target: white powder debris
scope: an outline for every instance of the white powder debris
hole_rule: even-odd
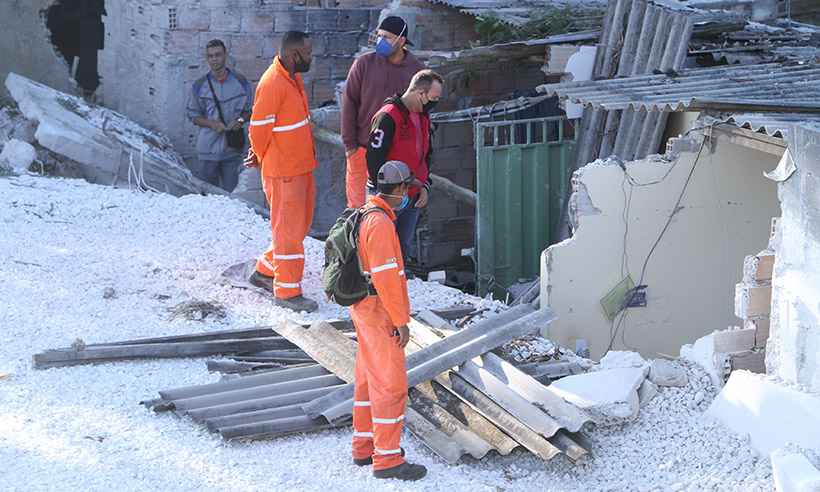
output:
[[[756,456],[745,441],[702,416],[716,392],[705,371],[687,362],[688,386],[660,389],[633,423],[587,431],[593,458],[576,466],[560,456],[547,463],[523,451],[452,466],[444,464],[408,433],[402,442],[411,460],[429,466],[429,477],[413,484],[375,481],[369,469],[351,465],[349,428],[245,444],[227,443],[187,420],[156,414],[137,404],[161,389],[219,381],[219,375],[207,373],[203,359],[148,360],[41,370],[31,368],[31,355],[44,349],[69,346],[78,337],[90,343],[272,324],[292,314],[254,293],[222,286],[218,275],[228,266],[258,255],[269,244],[269,225],[237,202],[221,197],[140,194],[71,180],[24,176],[0,180],[0,325],[4,337],[0,347],[0,372],[14,374],[0,383],[0,489],[12,491],[82,490],[87,491],[169,491],[373,490],[446,491],[460,490],[573,491],[632,490],[767,491],[773,488],[770,459]],[[346,316],[346,309],[324,302],[320,284],[321,242],[306,240],[305,294],[321,302],[320,312],[304,316],[311,320]],[[442,308],[464,302],[480,305],[482,301],[445,287],[414,280],[410,282],[412,308]],[[168,320],[167,307],[198,299],[217,300],[226,307],[226,318],[212,321]],[[110,285],[117,295],[104,300],[101,293]]]

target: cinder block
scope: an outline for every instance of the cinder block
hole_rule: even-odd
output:
[[[312,98],[310,101],[311,106],[315,107],[319,106],[328,101],[333,101],[335,94],[335,82],[330,79],[319,79],[312,82]]]
[[[729,363],[732,371],[741,370],[746,370],[754,373],[763,374],[766,372],[765,365],[765,351],[748,351],[728,355]]]
[[[188,30],[207,31],[210,29],[211,17],[211,12],[209,9],[201,8],[183,8],[178,10],[177,15],[178,30]]]
[[[269,34],[263,36],[260,41],[262,48],[262,56],[268,60],[272,60],[278,53],[281,43],[282,36],[274,34]]]
[[[241,14],[239,10],[227,8],[219,8],[211,10],[211,15],[210,30],[215,33],[224,32],[239,32],[241,27]]]
[[[769,316],[771,308],[771,286],[756,286],[743,283],[736,284],[735,297],[735,315],[739,318],[744,319],[762,316]]]
[[[334,32],[338,30],[339,16],[339,11],[334,9],[307,9],[307,26],[308,32],[314,33],[321,32]]]
[[[327,45],[326,50],[328,54],[343,55],[347,55],[349,56],[357,52],[359,48],[359,44],[358,34],[352,33],[334,33],[332,34],[327,34]]]
[[[241,32],[246,33],[270,33],[274,31],[274,18],[273,14],[259,13],[247,11],[242,14],[241,23]]]
[[[744,329],[755,329],[755,348],[765,348],[770,332],[770,325],[771,321],[769,317],[758,317],[744,320]]]
[[[259,57],[262,55],[263,38],[257,34],[236,34],[231,36],[231,55],[238,59],[242,58],[249,59]]]
[[[199,54],[204,52],[204,44],[200,44],[199,37],[199,33],[194,31],[169,31],[165,33],[164,41],[165,52],[169,54],[185,54],[183,55]]]
[[[752,350],[755,346],[755,328],[746,328],[742,329],[731,329],[714,333],[714,352],[727,353],[740,352]]]
[[[370,9],[343,9],[339,10],[338,23],[337,27],[339,31],[369,31],[370,13]]]
[[[301,9],[297,10],[293,9],[292,10],[275,11],[275,19],[274,24],[275,32],[282,33],[293,30],[300,31],[307,31],[307,15],[305,10]]]
[[[774,268],[774,255],[768,251],[763,251],[755,255],[749,255],[743,261],[743,282],[748,284],[767,285],[771,283],[772,277],[772,272]]]

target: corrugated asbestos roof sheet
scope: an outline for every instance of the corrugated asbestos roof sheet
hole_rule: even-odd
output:
[[[580,10],[597,10],[602,12],[606,5],[606,0],[545,0],[541,1],[523,0],[428,0],[434,4],[446,5],[469,15],[480,17],[491,15],[511,25],[522,25],[531,20],[534,12],[549,8],[563,8],[570,7]]]
[[[733,124],[739,127],[751,130],[760,133],[764,133],[770,136],[782,137],[796,125],[801,125],[812,124],[816,126],[820,124],[820,115],[812,115],[793,113],[738,113],[722,118],[722,121]]]
[[[646,111],[680,111],[734,103],[739,105],[757,103],[764,105],[788,105],[792,102],[795,106],[817,104],[820,99],[820,64],[765,64],[752,66],[720,67],[684,70],[676,74],[650,75],[609,80],[590,81],[543,85],[538,88],[539,92],[558,96],[594,109],[615,110],[632,109]]]

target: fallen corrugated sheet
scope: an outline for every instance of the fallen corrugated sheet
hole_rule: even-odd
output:
[[[759,65],[690,69],[670,74],[649,75],[619,79],[544,85],[537,88],[540,92],[555,95],[592,108],[611,110],[634,109],[644,112],[662,112],[707,109],[717,104],[735,103],[739,106],[756,103],[784,108],[780,112],[793,112],[787,108],[792,103],[795,108],[817,106],[820,98],[820,64],[776,63]]]
[[[685,60],[695,20],[701,14],[676,2],[663,2],[647,0],[610,0],[603,26],[598,55],[593,73],[593,79],[606,79],[638,75],[658,70],[667,71],[680,68]],[[607,108],[596,107],[585,110],[581,125],[576,168],[598,158],[615,154],[626,160],[641,158],[657,150],[665,123],[665,116],[640,114],[629,110],[603,111]]]
[[[796,125],[803,123],[813,123],[820,126],[820,114],[813,115],[809,114],[789,113],[736,113],[722,119],[722,121],[733,124],[739,127],[776,137],[782,137]]]
[[[508,341],[548,325],[555,316],[548,310],[536,312],[531,305],[522,305],[511,309],[458,332],[435,345],[410,355],[407,359],[408,375],[408,385],[412,386],[429,380],[448,369],[499,346]],[[313,402],[305,406],[306,413],[313,417],[323,416],[331,421],[351,416],[353,402],[353,385],[349,384],[344,389]]]

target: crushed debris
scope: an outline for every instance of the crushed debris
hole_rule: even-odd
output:
[[[209,318],[216,319],[224,319],[227,315],[227,311],[225,307],[222,303],[215,301],[204,301],[194,300],[192,301],[186,301],[169,308],[170,315],[169,320],[183,319],[195,321],[204,321]]]

